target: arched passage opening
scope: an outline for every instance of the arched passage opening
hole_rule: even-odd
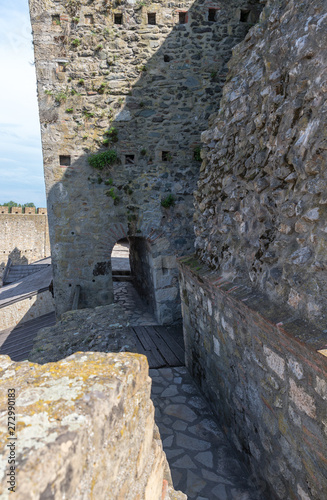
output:
[[[115,243],[111,255],[111,263],[113,283],[114,300],[120,303],[128,312],[137,314],[140,310],[148,319],[152,318],[155,323],[164,324],[172,324],[180,321],[180,303],[178,281],[178,273],[176,265],[176,256],[172,254],[169,241],[161,235],[154,237],[132,236],[122,238]]]
[[[127,277],[131,278],[130,255],[130,246],[128,238],[122,238],[114,245],[111,256],[111,266],[112,270],[113,282],[119,281],[123,281],[123,276],[127,281]]]
[[[144,287],[144,294],[140,294],[138,287],[136,287],[136,278],[135,273],[140,272],[143,276],[143,271],[140,267],[132,270],[131,261],[131,246],[129,238],[125,237],[116,242],[111,253],[111,260],[114,300],[114,301],[120,304],[127,313],[133,325],[156,324],[157,322],[150,297],[151,291]],[[132,255],[133,253],[133,244],[132,246]]]

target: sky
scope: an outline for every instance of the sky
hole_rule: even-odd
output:
[[[46,207],[45,188],[44,184],[40,129],[38,114],[34,60],[31,30],[28,7],[28,0],[0,0],[0,59],[1,63],[0,72],[0,204],[12,200],[20,204],[34,202],[37,207]]]

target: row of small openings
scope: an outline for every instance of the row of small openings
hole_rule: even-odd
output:
[[[179,24],[186,24],[188,20],[188,13],[186,12],[179,12]],[[156,25],[156,13],[148,13],[147,16],[148,24],[151,25]],[[114,24],[122,25],[123,23],[123,14],[121,13],[116,13],[118,14],[114,14]]]
[[[170,151],[162,151],[161,154],[161,160],[165,162],[167,162],[171,160],[172,159],[172,155]],[[135,155],[133,154],[126,154],[125,157],[125,163],[126,165],[135,163]]]
[[[217,14],[218,8],[208,8],[208,22],[215,22],[217,19]],[[240,14],[240,21],[245,23],[249,22],[249,18],[251,11],[248,9],[241,9]],[[179,24],[187,24],[188,20],[188,11],[184,11],[179,13]],[[121,25],[123,24],[123,13],[115,13],[114,16],[114,24]],[[147,16],[149,25],[156,25],[156,13],[148,13]],[[85,15],[84,18],[85,24],[94,24],[94,20],[93,15]],[[52,15],[52,25],[60,25],[60,15]]]
[[[59,158],[59,163],[61,167],[67,166],[67,167],[71,165],[71,156],[67,155],[60,155]],[[161,160],[164,161],[170,161],[172,157],[172,156],[170,151],[162,151],[161,154]],[[133,154],[126,154],[125,157],[125,164],[134,164],[135,160],[135,155]]]
[[[121,25],[123,24],[123,14],[121,13],[117,13],[115,14],[114,15],[114,24]],[[147,16],[149,25],[156,25],[156,13],[148,13]]]
[[[84,24],[90,24],[88,25],[94,24],[94,18],[92,14],[88,14],[84,16]],[[52,24],[55,25],[60,25],[61,23],[61,19],[59,14],[54,14],[56,15],[52,15]]]
[[[186,24],[188,19],[188,13],[186,12],[179,12],[179,24]],[[114,15],[114,24],[121,25],[123,24],[123,14],[121,13],[117,13],[115,14]],[[148,24],[151,25],[156,25],[156,13],[148,13],[147,16]],[[85,24],[94,24],[94,20],[93,15],[86,15],[84,16]],[[55,25],[60,25],[60,15],[53,15],[52,18],[52,24]]]

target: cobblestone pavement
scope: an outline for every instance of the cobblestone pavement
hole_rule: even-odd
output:
[[[185,367],[173,368],[151,369],[150,374],[152,381],[152,397],[155,407],[156,422],[159,428],[164,447],[171,470],[174,488],[185,492],[189,499],[204,500],[269,500],[264,496],[265,487],[264,483],[258,484],[245,466],[241,456],[233,447],[215,420],[213,414],[197,388]]]
[[[143,302],[138,293],[131,282],[113,282],[114,294],[114,301],[120,304],[123,308],[128,314],[129,320],[130,325],[134,326],[151,325],[157,324],[157,320],[150,310],[148,306]]]

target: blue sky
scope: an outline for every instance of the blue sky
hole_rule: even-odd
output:
[[[36,92],[36,82],[31,30],[28,7],[28,0],[15,0],[11,3],[7,0],[0,0],[0,59],[1,63],[0,76],[0,204],[11,200],[21,203],[33,202],[40,207],[46,207],[40,132]]]

